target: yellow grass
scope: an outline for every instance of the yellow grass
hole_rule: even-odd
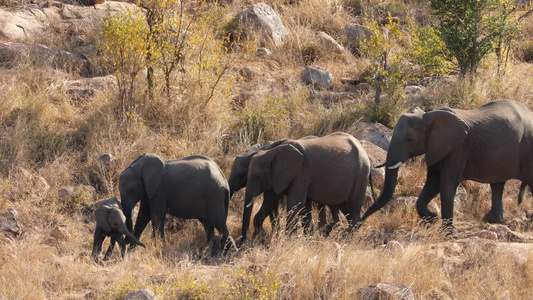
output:
[[[304,56],[314,54],[312,63],[328,68],[333,74],[335,91],[344,91],[340,77],[360,79],[369,62],[351,54],[331,55],[316,41],[316,30],[324,31],[342,42],[342,28],[349,23],[360,23],[389,10],[401,18],[414,17],[422,24],[427,16],[427,8],[415,3],[392,1],[347,1],[304,0],[269,2],[281,16],[289,32],[285,45],[276,48],[260,36],[252,37],[253,47],[266,46],[274,52],[267,58],[245,52],[223,80],[227,93],[217,91],[215,99],[200,110],[196,104],[204,100],[177,93],[170,102],[158,91],[152,101],[145,102],[144,82],[139,79],[137,99],[142,103],[128,120],[121,120],[116,91],[110,90],[87,99],[72,101],[66,92],[66,82],[80,76],[29,64],[0,71],[0,219],[7,208],[17,209],[21,234],[0,233],[0,296],[9,299],[122,299],[127,293],[140,288],[150,288],[162,299],[355,299],[360,288],[381,282],[407,285],[412,289],[416,299],[531,299],[533,295],[533,252],[514,255],[515,244],[478,239],[472,236],[489,225],[480,220],[490,208],[490,190],[487,185],[468,181],[462,184],[467,192],[466,201],[455,205],[455,223],[459,231],[456,239],[445,237],[439,229],[440,222],[429,228],[422,226],[412,202],[375,213],[357,232],[345,233],[346,222],[329,236],[270,233],[270,222],[266,220],[264,226],[268,233],[263,239],[248,241],[242,249],[225,257],[210,257],[206,248],[205,233],[199,222],[190,219],[178,230],[172,225],[167,226],[165,247],[159,240],[154,243],[148,228],[141,238],[148,248],[136,248],[122,261],[118,247],[109,262],[99,265],[91,259],[95,201],[118,195],[118,175],[139,154],[152,151],[167,159],[202,154],[213,158],[228,177],[234,157],[256,142],[325,134],[346,128],[356,121],[366,120],[365,106],[371,98],[363,96],[350,103],[327,104],[307,100],[311,91],[300,83],[300,75],[307,62]],[[495,75],[495,58],[489,57],[472,83],[456,82],[431,84],[419,106],[433,108],[448,105],[470,109],[495,98],[511,98],[533,107],[533,66],[511,58],[503,75]],[[533,205],[529,190],[521,206],[517,206],[518,181],[509,181],[504,192],[505,217],[511,229],[529,235]],[[396,196],[417,198],[425,180],[425,160],[417,158],[402,166]],[[240,190],[231,201],[227,224],[234,239],[240,235],[244,193]],[[82,193],[71,203],[61,203],[58,191],[65,186],[89,185],[97,187],[96,199]],[[238,69],[255,65],[263,73],[247,81],[238,77]],[[243,108],[234,108],[231,100],[243,91],[253,94]],[[99,166],[98,156],[105,153],[111,154],[117,159],[108,170]],[[67,240],[59,241],[49,236],[59,224],[71,234]],[[227,2],[228,16],[241,10],[252,1]],[[526,21],[519,41],[531,39],[532,22]],[[393,240],[402,244],[403,251],[392,251],[383,245]],[[55,36],[51,41],[65,46],[64,36]],[[38,183],[43,177],[50,186],[49,190]],[[21,173],[20,168],[26,169],[31,176]],[[156,91],[160,90],[162,82],[157,82]],[[9,6],[19,2],[3,1]],[[439,208],[438,197],[433,200]]]

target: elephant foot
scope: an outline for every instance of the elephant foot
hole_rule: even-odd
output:
[[[244,244],[246,240],[246,237],[240,236],[242,237],[237,238],[237,240],[235,242],[237,246],[237,248],[241,248]]]
[[[456,236],[457,232],[456,228],[453,225],[451,220],[443,220],[441,231],[446,237],[452,237]]]
[[[491,210],[490,212],[486,214],[483,218],[483,221],[490,223],[503,224],[505,224],[505,220],[502,215],[503,214],[497,213],[493,213]]]

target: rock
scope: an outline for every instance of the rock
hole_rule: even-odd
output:
[[[19,10],[11,10],[0,8],[0,39],[11,41],[22,41],[28,38],[32,38],[40,36],[43,36],[46,31],[49,30],[49,23],[45,14],[35,5],[28,5]]]
[[[267,56],[271,54],[271,51],[269,49],[262,47],[258,48],[255,52],[255,54],[258,56]]]
[[[448,256],[451,255],[458,255],[462,253],[463,252],[463,248],[457,243],[454,242],[445,246],[444,250],[444,254]]]
[[[260,70],[256,67],[251,66],[249,67],[245,67],[240,70],[239,71],[239,75],[243,77],[246,80],[250,80],[255,77],[260,73]]]
[[[250,28],[261,31],[267,35],[273,42],[277,46],[281,45],[288,33],[285,27],[282,23],[279,17],[270,6],[264,3],[258,3],[243,11],[237,14],[236,19],[244,25],[244,28]]]
[[[50,236],[56,240],[63,241],[70,239],[70,234],[67,229],[63,226],[57,226],[51,231]]]
[[[37,176],[34,180],[34,184],[35,186],[42,194],[46,194],[50,190],[50,186],[46,180],[46,179],[41,176]]]
[[[4,43],[0,42],[0,67],[7,68],[13,68],[24,63],[29,61],[29,50],[27,46],[21,43],[11,42],[6,42]]]
[[[361,83],[355,86],[355,91],[356,91],[363,94],[368,94],[374,91],[373,87],[370,84],[366,83]]]
[[[78,100],[94,96],[95,94],[105,92],[106,90],[110,90],[115,89],[118,85],[116,76],[112,75],[106,75],[108,76],[88,78],[78,80],[68,81],[65,85],[68,93],[73,100]]]
[[[467,198],[467,191],[460,183],[456,190],[456,194],[454,200],[454,201],[456,205],[460,205],[466,202]]]
[[[379,165],[385,162],[387,154],[387,152],[382,148],[378,146],[370,141],[366,139],[358,139],[367,153],[368,156],[372,165],[374,166]]]
[[[511,231],[507,226],[499,224],[493,224],[489,226],[488,230],[496,233],[498,237],[498,239],[507,239],[509,234]]]
[[[530,240],[530,239],[523,234],[518,232],[512,231],[510,231],[507,236],[508,241],[513,242],[526,242]]]
[[[21,167],[16,167],[14,170],[13,175],[16,176],[17,179],[28,182],[29,181],[31,181],[33,177],[31,173],[25,169]]]
[[[441,211],[438,205],[433,201],[432,201],[430,202],[429,202],[427,207],[429,211],[435,213],[436,215],[440,215],[441,213]]]
[[[357,24],[350,24],[344,27],[344,33],[348,44],[352,50],[358,50],[361,42],[367,38],[371,36],[371,33],[367,27]]]
[[[126,300],[156,300],[158,299],[153,291],[146,289],[142,289],[144,290],[138,290],[130,293],[123,299]]]
[[[54,68],[77,72],[84,71],[88,68],[88,61],[81,56],[62,50],[55,50],[41,44],[37,44],[30,47],[30,56],[32,61],[37,65],[49,65]]]
[[[398,241],[392,240],[386,244],[384,248],[392,255],[395,256],[402,256],[404,252],[404,247]]]
[[[58,200],[62,203],[66,203],[70,201],[73,198],[75,190],[74,187],[73,187],[69,186],[71,187],[67,187],[61,188],[58,192]]]
[[[379,283],[377,284],[368,286],[357,291],[356,299],[365,300],[410,300],[414,299],[414,295],[412,291],[408,286],[389,283]]]
[[[419,86],[406,86],[404,89],[404,94],[409,96],[412,95],[417,95],[422,94],[425,90],[425,89]]]
[[[392,137],[392,130],[379,123],[363,122],[356,122],[345,131],[352,135],[359,140],[366,140],[370,142],[387,151]]]
[[[115,162],[115,158],[112,154],[106,153],[99,156],[98,160],[100,163],[104,168],[108,168]]]
[[[331,88],[333,79],[332,74],[326,69],[322,67],[316,66],[307,66],[302,74],[302,79],[305,84],[312,85],[323,89],[327,89]]]
[[[342,54],[346,52],[345,48],[332,37],[326,33],[321,31],[317,32],[317,37],[321,45],[326,48],[328,52],[333,52],[338,54]]]
[[[0,7],[0,39],[6,41],[18,41],[33,42],[44,37],[48,34],[55,32],[68,32],[81,37],[91,31],[100,31],[105,17],[129,10],[133,11],[137,6],[133,4],[129,3],[113,1],[107,1],[104,5],[84,6],[65,4],[50,7],[42,8],[34,4],[27,4],[19,8],[6,8]],[[83,0],[89,3],[99,3],[103,0]]]
[[[6,210],[0,215],[0,231],[3,231],[11,233],[16,235],[20,234],[21,230],[17,220],[19,215],[17,211],[12,208],[10,208]]]

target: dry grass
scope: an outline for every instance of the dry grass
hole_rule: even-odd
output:
[[[412,200],[375,214],[356,232],[347,234],[342,227],[334,230],[331,236],[273,233],[260,240],[247,242],[239,252],[223,257],[209,257],[204,232],[197,220],[167,227],[167,245],[151,242],[148,228],[142,237],[148,248],[138,248],[121,261],[118,248],[109,262],[99,266],[91,260],[94,201],[117,195],[118,174],[140,153],[155,152],[167,159],[199,154],[211,156],[228,176],[234,157],[253,143],[289,137],[298,138],[308,135],[322,135],[349,127],[353,122],[367,119],[368,97],[362,96],[349,102],[329,103],[308,99],[312,91],[300,83],[300,74],[307,63],[327,67],[334,74],[334,91],[346,91],[339,78],[361,78],[369,62],[349,53],[332,55],[317,42],[316,31],[324,31],[342,42],[342,28],[346,25],[385,17],[387,10],[400,19],[413,18],[420,24],[428,24],[427,7],[416,1],[342,1],[304,0],[300,1],[268,1],[282,18],[289,32],[286,44],[276,48],[260,36],[250,36],[252,47],[268,46],[273,52],[269,57],[259,57],[251,53],[236,53],[240,59],[232,66],[214,100],[200,110],[201,96],[176,92],[170,102],[159,92],[152,101],[145,101],[143,80],[139,80],[136,98],[140,104],[128,120],[122,120],[115,90],[110,90],[82,100],[71,100],[66,91],[66,81],[78,79],[78,75],[28,63],[0,73],[0,214],[10,207],[17,210],[22,233],[17,236],[1,233],[0,238],[0,296],[10,299],[121,299],[131,290],[150,287],[161,299],[355,299],[359,288],[380,282],[409,285],[417,299],[528,299],[532,298],[533,260],[527,244],[497,243],[470,237],[488,226],[480,220],[490,207],[490,190],[487,184],[464,182],[467,198],[455,206],[455,220],[460,236],[454,241],[442,235],[438,224],[428,229],[420,225],[413,202],[425,182],[425,163],[420,157],[402,166],[396,195]],[[509,61],[504,74],[496,76],[495,58],[488,58],[473,82],[443,81],[427,86],[426,96],[411,100],[403,109],[417,105],[429,109],[447,105],[471,109],[494,98],[511,98],[533,107],[533,66],[518,60]],[[521,206],[516,205],[519,182],[509,181],[504,193],[505,217],[513,230],[528,234],[531,228],[532,195],[528,192]],[[239,237],[244,196],[241,190],[232,199],[227,223],[233,237]],[[61,203],[58,191],[64,186],[91,185],[97,189],[97,199],[82,193],[71,203]],[[260,68],[260,75],[248,80],[238,77],[238,70],[246,65]],[[64,241],[51,240],[50,233],[58,225],[66,227],[71,237]],[[227,4],[228,16],[243,9],[251,1],[233,1]],[[97,159],[103,153],[112,154],[116,159],[109,169],[102,168]],[[242,107],[233,104],[231,99],[243,92],[252,94]],[[527,21],[519,38],[521,42],[531,39],[531,22]],[[71,46],[59,33],[50,42],[66,48]],[[400,242],[404,250],[394,252],[384,244],[392,240]],[[10,6],[20,3],[8,0],[0,3]],[[176,83],[186,75],[176,74]],[[187,88],[197,88],[192,80]],[[41,176],[51,187],[42,185]],[[268,219],[263,226],[270,232]],[[94,66],[98,72],[103,72],[102,66]],[[439,206],[439,197],[433,201]]]

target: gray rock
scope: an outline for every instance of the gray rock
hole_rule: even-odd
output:
[[[404,252],[404,248],[398,241],[392,240],[386,243],[384,249],[389,252],[391,255],[396,256],[402,256]]]
[[[273,41],[274,45],[280,46],[287,35],[287,31],[280,18],[270,6],[264,3],[258,3],[243,11],[237,14],[236,18],[243,24],[245,28],[251,28],[262,31],[264,33]]]
[[[267,56],[271,54],[271,51],[269,49],[262,47],[258,48],[255,52],[255,54],[258,56]]]
[[[392,137],[392,130],[379,123],[363,122],[356,122],[345,131],[352,135],[359,140],[366,140],[387,151]]]
[[[317,32],[317,37],[321,45],[325,47],[326,49],[339,54],[342,54],[346,52],[345,48],[332,37],[326,33],[321,31]]]
[[[324,89],[328,89],[331,88],[333,80],[332,74],[326,69],[322,67],[316,66],[307,66],[302,74],[302,79],[304,83],[310,85]]]
[[[123,299],[125,300],[156,300],[158,299],[153,291],[146,289],[141,289],[143,290],[138,290],[130,293]]]
[[[0,67],[8,68],[12,68],[17,66],[25,62],[28,62],[29,56],[29,51],[28,47],[24,44],[15,42],[6,42],[4,43],[0,42]]]
[[[19,215],[17,211],[13,208],[9,208],[0,214],[0,231],[3,231],[17,235],[20,234],[21,230],[17,220]]]
[[[424,93],[425,90],[426,89],[420,86],[406,86],[404,89],[404,94],[410,96],[415,95],[419,95],[423,93]]]
[[[497,240],[498,238],[498,234],[495,232],[488,230],[481,230],[477,235],[479,238],[491,240]]]
[[[365,300],[414,300],[414,295],[412,291],[408,286],[389,283],[380,283],[368,286],[357,291],[356,299]]]
[[[350,24],[344,27],[344,33],[348,44],[351,49],[355,50],[359,49],[360,45],[360,43],[366,39],[367,38],[371,36],[371,33],[367,27],[357,24]]]
[[[107,90],[115,89],[117,86],[117,78],[113,75],[106,75],[108,76],[88,78],[77,80],[70,81],[66,82],[65,86],[67,90],[67,94],[69,94],[73,100],[78,100],[94,96],[96,94],[101,93]]]
[[[46,15],[34,5],[30,5],[18,10],[11,10],[0,8],[0,39],[11,41],[23,41],[28,38],[32,39],[43,35],[49,28],[49,23]]]
[[[488,230],[494,232],[498,235],[498,239],[507,239],[509,234],[511,231],[506,225],[494,224],[493,224],[489,226]]]
[[[98,159],[100,163],[103,167],[109,168],[115,161],[115,157],[111,154],[107,153],[100,155]]]

